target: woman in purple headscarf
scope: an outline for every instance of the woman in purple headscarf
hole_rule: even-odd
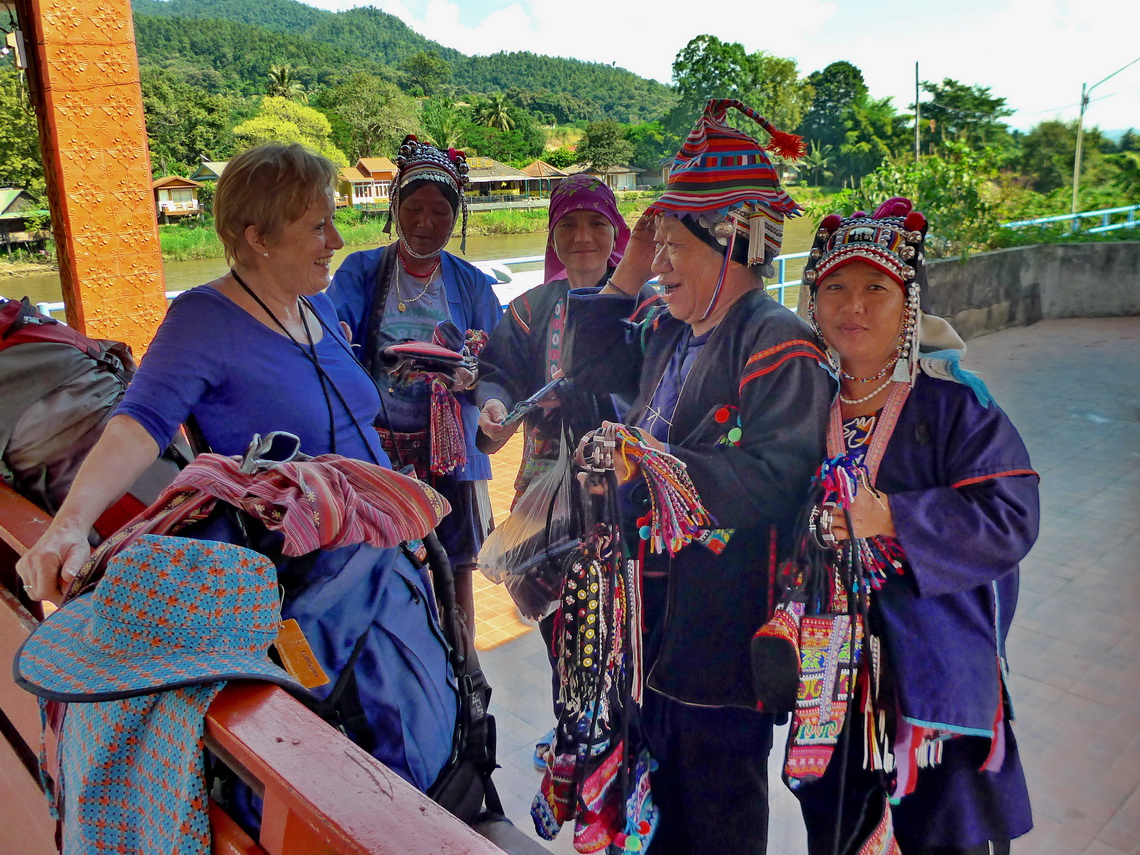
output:
[[[501,425],[510,407],[538,391],[552,379],[561,375],[562,336],[566,320],[566,293],[572,288],[603,287],[621,258],[631,232],[618,210],[613,191],[599,178],[581,174],[565,179],[552,193],[549,211],[549,234],[546,252],[544,284],[525,292],[510,303],[503,322],[494,331],[480,358],[480,380],[476,394],[481,407],[480,428],[494,446],[500,446],[515,429]],[[522,463],[515,486],[519,496],[533,479],[557,459],[564,420],[573,439],[615,414],[609,398],[577,395],[563,386],[543,407],[524,420],[525,445]],[[655,292],[647,288],[639,312],[656,299]]]
[[[618,210],[613,191],[599,178],[581,174],[565,179],[552,193],[549,211],[549,233],[546,254],[544,283],[514,299],[480,356],[480,381],[475,391],[482,408],[479,427],[494,449],[500,447],[516,428],[502,423],[510,407],[540,390],[547,382],[561,375],[563,332],[565,328],[567,293],[571,288],[603,287],[620,260],[631,231]],[[555,464],[564,434],[570,437],[573,449],[583,434],[605,420],[618,418],[611,397],[579,392],[565,384],[524,420],[525,442],[521,466],[515,483],[517,500],[534,478]],[[545,768],[544,755],[553,738],[553,730],[536,743],[535,766]],[[638,307],[638,315],[657,302],[656,292],[646,286]],[[548,616],[538,624],[549,649],[554,616]]]

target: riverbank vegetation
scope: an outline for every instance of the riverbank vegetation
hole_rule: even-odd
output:
[[[870,91],[857,64],[840,58],[818,70],[800,69],[795,61],[706,35],[696,35],[674,58],[672,86],[664,86],[616,67],[520,52],[470,58],[414,32],[394,16],[370,7],[331,13],[291,0],[132,0],[144,108],[154,175],[190,175],[202,160],[224,161],[245,147],[269,139],[304,140],[342,165],[375,155],[392,158],[405,133],[521,168],[537,158],[563,169],[578,162],[595,169],[627,165],[636,169],[638,186],[661,186],[663,170],[709,97],[740,99],[784,131],[801,134],[809,148],[799,163],[777,162],[790,190],[814,218],[829,210],[869,209],[888,195],[910,195],[931,219],[932,255],[969,253],[1029,241],[1075,239],[1067,225],[1019,232],[1001,228],[1000,223],[1063,213],[1071,206],[1076,123],[1048,120],[1026,131],[1011,130],[1005,121],[1013,111],[999,92],[949,79],[922,82],[917,140],[913,105],[896,105]],[[1140,136],[1132,131],[1112,136],[1085,127],[1078,211],[1140,204]],[[43,171],[23,81],[16,71],[4,66],[0,81],[0,183],[43,194]],[[216,257],[222,253],[207,220],[160,228],[164,257]],[[471,234],[517,234],[545,229],[545,209],[473,212]],[[342,211],[337,220],[350,246],[383,243],[383,219]],[[622,212],[632,220],[648,201],[641,194],[620,193]],[[751,120],[732,114],[730,121],[764,138]],[[1094,239],[1135,239],[1132,230],[1119,230]]]
[[[163,258],[169,260],[185,260],[223,257],[223,248],[213,229],[212,220],[206,217],[158,227]],[[542,232],[547,229],[548,211],[544,206],[530,209],[506,209],[470,212],[468,230],[468,235],[509,235]],[[340,209],[336,214],[337,227],[346,246],[375,246],[385,244],[394,239],[394,234],[384,232],[387,214],[368,214],[352,209]],[[624,194],[619,204],[619,208],[631,225],[657,194],[647,192]]]

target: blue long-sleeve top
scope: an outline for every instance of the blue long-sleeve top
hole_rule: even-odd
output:
[[[462,331],[483,330],[490,334],[499,321],[502,311],[499,301],[492,288],[492,278],[469,263],[443,251],[441,258],[444,287],[452,322]],[[327,292],[338,315],[350,327],[353,343],[364,343],[376,288],[376,276],[386,250],[393,245],[352,253],[340,265]],[[482,480],[491,478],[490,459],[475,447],[479,411],[472,393],[460,393],[456,395],[461,407],[467,456],[467,464],[456,468],[454,475],[458,481]]]

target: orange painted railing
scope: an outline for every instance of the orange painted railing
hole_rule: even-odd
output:
[[[502,850],[460,822],[277,687],[253,682],[229,684],[210,707],[206,723],[206,742],[212,751],[265,798],[260,839],[253,842],[215,802],[210,804],[214,855],[294,855],[448,853],[478,855],[502,855]],[[20,595],[13,564],[40,536],[50,521],[48,515],[0,483],[0,649],[0,797],[11,820],[0,824],[0,852],[19,852],[29,855],[54,852],[54,827],[36,777],[41,728],[37,699],[15,685],[8,665],[22,641],[35,629],[39,620]],[[47,757],[55,757],[50,734]],[[25,821],[15,822],[17,812]]]

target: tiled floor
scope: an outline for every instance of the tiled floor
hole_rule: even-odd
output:
[[[476,605],[476,645],[479,650],[487,650],[517,638],[533,629],[533,625],[520,619],[518,612],[505,588],[490,581],[480,573],[476,572],[473,577]],[[502,449],[492,456],[493,479],[488,486],[495,520],[500,523],[508,517],[510,507],[515,495],[514,482],[520,463],[522,448],[522,431],[515,434]]]
[[[1042,478],[1042,533],[1036,546],[1022,566],[1021,595],[1009,649],[1019,744],[1030,781],[1036,829],[1014,844],[1014,855],[1140,855],[1140,502],[1140,318],[1048,321],[971,340],[966,364],[980,372],[1023,435]],[[489,646],[495,627],[523,634],[480,654],[494,689],[493,706],[498,719],[500,771],[495,775],[508,811],[520,827],[533,835],[527,812],[540,777],[530,764],[534,740],[551,726],[549,668],[537,633],[507,626],[502,611],[479,625],[480,647]],[[770,763],[773,793],[769,851],[775,855],[804,853],[804,834],[796,803],[778,778],[778,758]],[[477,611],[510,610],[500,588],[479,589]],[[558,853],[573,853],[568,831],[548,847]]]

